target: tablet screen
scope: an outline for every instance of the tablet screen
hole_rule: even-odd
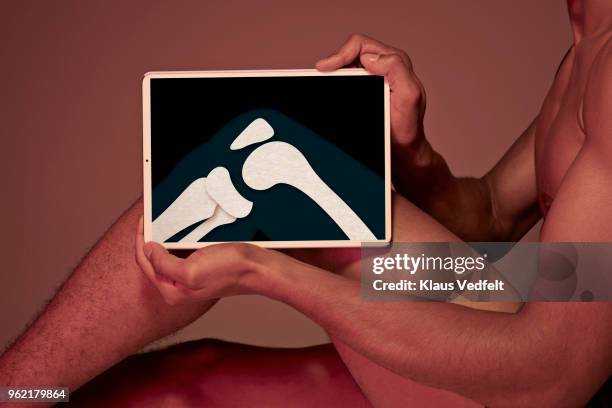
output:
[[[158,73],[146,75],[144,85],[144,121],[145,193],[146,237],[171,247],[196,247],[213,242],[255,242],[268,246],[351,246],[359,243],[388,240],[389,211],[387,91],[382,77],[365,75],[359,70],[352,70],[351,75],[303,75],[295,73],[276,76],[274,70],[248,76],[225,76],[221,73]]]

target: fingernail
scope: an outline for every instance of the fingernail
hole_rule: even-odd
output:
[[[362,58],[364,58],[368,61],[370,62],[374,62],[378,60],[380,56],[379,54],[371,53],[364,53],[363,55],[362,53]]]

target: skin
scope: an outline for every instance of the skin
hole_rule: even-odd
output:
[[[0,384],[63,384],[74,389],[152,341],[177,330],[207,311],[218,298],[245,293],[261,294],[288,303],[315,320],[328,331],[340,356],[366,398],[375,406],[472,404],[470,400],[493,406],[572,406],[584,404],[612,372],[612,326],[612,305],[605,303],[583,304],[528,303],[516,314],[471,309],[460,305],[423,303],[361,303],[354,252],[328,250],[316,252],[294,251],[291,255],[247,245],[231,244],[203,248],[182,260],[154,243],[144,244],[140,231],[134,236],[142,209],[137,203],[110,229],[64,285],[42,315],[0,359]],[[406,54],[365,37],[354,35],[339,51],[316,65],[323,71],[359,63],[373,73],[385,75],[392,89],[393,176],[398,192],[393,201],[394,239],[398,241],[445,241],[514,239],[523,235],[542,213],[546,217],[541,233],[541,241],[612,241],[608,204],[612,199],[612,169],[608,159],[612,154],[612,86],[611,5],[604,0],[568,2],[576,42],[563,61],[539,115],[496,166],[482,179],[454,178],[443,159],[427,142],[422,124],[426,97]],[[238,387],[246,386],[260,374],[257,353],[244,353],[239,366],[224,357],[237,350],[223,347],[211,352],[209,346],[191,353],[202,357],[202,363],[184,383],[222,394],[214,401],[221,402]],[[335,391],[357,399],[362,394],[333,363],[334,350],[323,351],[326,358],[315,370],[323,375],[302,378],[330,399]],[[207,387],[201,373],[215,368],[221,378],[233,378],[233,383]],[[178,394],[152,379],[141,388],[169,398]],[[300,381],[286,381],[280,374],[290,395],[299,395]],[[514,311],[515,305],[472,305],[500,311]],[[259,392],[264,396],[280,390],[262,382]],[[178,372],[190,366],[176,358]],[[106,373],[97,382],[121,376]],[[337,388],[323,386],[332,378]],[[461,213],[463,223],[451,215]]]

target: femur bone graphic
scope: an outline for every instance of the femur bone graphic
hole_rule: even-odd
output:
[[[247,185],[256,190],[266,190],[278,184],[287,184],[299,190],[312,199],[338,226],[350,240],[376,240],[375,236],[358,216],[317,174],[300,151],[292,145],[284,142],[275,141],[266,143],[258,147],[248,156],[243,165],[242,176]],[[198,222],[204,221],[179,241],[183,242],[197,242],[217,227],[235,222],[239,218],[244,218],[250,214],[253,204],[239,193],[233,184],[228,170],[223,167],[216,167],[204,178],[198,179],[191,183],[168,208],[153,221],[153,237],[155,241],[164,242],[185,228]],[[238,135],[230,146],[230,150],[238,150],[250,145],[263,142],[273,137],[274,129],[262,118],[257,118],[252,122]]]

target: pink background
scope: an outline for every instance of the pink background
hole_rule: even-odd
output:
[[[377,1],[181,1],[27,2],[3,1],[0,7],[0,132],[2,139],[0,154],[3,265],[0,275],[0,349],[20,332],[109,225],[141,194],[141,78],[149,70],[307,68],[339,46],[351,31],[360,31],[408,51],[428,93],[427,133],[435,147],[445,155],[454,171],[461,175],[483,175],[535,116],[557,67],[571,40],[564,0]],[[258,344],[296,346],[326,341],[325,333],[289,307],[258,297],[236,297],[225,301],[170,341],[208,336]]]

